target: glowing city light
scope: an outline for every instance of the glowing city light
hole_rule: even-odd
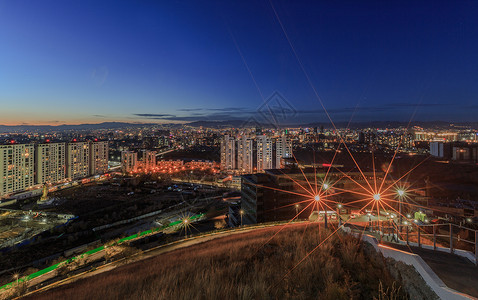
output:
[[[373,197],[374,200],[379,201],[381,199],[381,195],[379,194],[374,194]]]
[[[403,197],[405,195],[405,191],[403,189],[399,189],[398,188],[397,193],[400,197]]]
[[[319,201],[321,200],[320,195],[316,195],[314,198],[314,200],[318,202]]]
[[[329,184],[325,183],[323,185],[323,189],[326,190],[329,188]]]

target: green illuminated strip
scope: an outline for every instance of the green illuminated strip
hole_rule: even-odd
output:
[[[170,223],[168,227],[171,227],[181,223],[183,221],[177,221]]]
[[[99,247],[92,250],[87,251],[84,253],[46,268],[39,271],[23,277],[18,279],[19,280],[4,285],[0,287],[0,290],[8,289],[12,287],[14,283],[19,283],[23,282],[27,280],[31,280],[39,276],[43,275],[56,269],[63,264],[67,264],[77,259],[82,258],[86,256],[94,254],[105,249],[105,245]],[[138,234],[135,234],[121,239],[115,244],[120,244],[126,241],[128,241],[154,232],[158,232],[167,228],[172,227],[181,223],[183,221],[176,221],[167,225],[163,225],[163,226],[144,231]],[[192,220],[198,219],[204,216],[204,214],[198,214],[189,218]]]

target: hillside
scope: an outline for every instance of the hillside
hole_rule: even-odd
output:
[[[385,260],[377,254],[366,244],[351,236],[336,234],[288,274],[287,273],[326,237],[329,232],[321,231],[314,225],[299,224],[285,229],[268,243],[264,244],[279,228],[260,229],[250,232],[227,236],[186,248],[179,249],[162,255],[121,266],[111,271],[91,277],[42,293],[32,295],[29,299],[271,299],[399,299],[408,297],[401,281],[394,278],[392,274],[399,278],[405,276],[396,268],[390,271]]]

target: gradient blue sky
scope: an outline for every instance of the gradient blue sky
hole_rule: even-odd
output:
[[[327,121],[321,107],[286,39],[269,1],[46,1],[0,1],[0,124],[52,124],[115,121],[140,122],[179,122],[197,120],[245,119],[254,114],[266,98],[278,91],[297,113],[283,122]],[[306,71],[334,121],[390,120],[407,121],[416,110],[414,120],[478,121],[478,1],[273,1],[274,6]]]

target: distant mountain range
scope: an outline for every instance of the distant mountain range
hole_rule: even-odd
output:
[[[160,125],[155,123],[138,123],[116,122],[102,122],[104,123],[70,125],[66,124],[60,125],[0,125],[0,133],[9,133],[31,131],[43,132],[54,131],[85,130],[110,129],[114,129],[150,126]],[[253,127],[274,128],[271,124],[243,121],[245,120],[232,120],[230,121],[198,121],[182,124],[160,124],[166,127],[177,128],[184,126],[214,128],[226,128],[233,127],[237,128],[244,127]],[[338,122],[334,124],[338,128],[348,127],[352,129],[371,128],[390,128],[407,127],[408,122],[388,121],[371,121],[369,122],[355,122],[348,124],[348,122]],[[425,128],[454,128],[459,127],[478,128],[478,122],[468,122],[454,123],[442,121],[429,121],[425,122],[417,121],[410,124],[412,126],[419,126]],[[278,127],[282,128],[293,127],[295,128],[300,127],[317,127],[332,128],[331,123],[321,122],[300,124],[285,124]]]
[[[253,122],[249,122],[241,120],[235,120],[233,121],[198,121],[185,124],[189,126],[196,127],[222,128],[231,127],[244,127],[259,126],[265,128],[269,128],[276,127],[271,124],[262,124]],[[335,126],[338,128],[343,128],[347,127],[352,129],[373,128],[390,128],[407,127],[409,122],[387,121],[370,121],[368,122],[354,122],[350,123],[346,122],[335,122]],[[425,128],[440,128],[465,127],[478,128],[478,122],[466,122],[456,123],[441,121],[418,121],[414,122],[411,122],[410,126],[419,126]],[[277,127],[283,128],[295,128],[299,127],[306,128],[316,127],[333,128],[330,122],[313,122],[315,123],[297,124],[284,124]]]
[[[60,125],[0,125],[0,133],[16,132],[33,131],[40,131],[42,132],[53,131],[84,130],[107,129],[116,129],[130,127],[138,127],[155,125],[157,124],[149,123],[145,124],[141,123],[111,122],[102,122],[104,123],[92,124],[86,124],[70,125],[66,124]]]

